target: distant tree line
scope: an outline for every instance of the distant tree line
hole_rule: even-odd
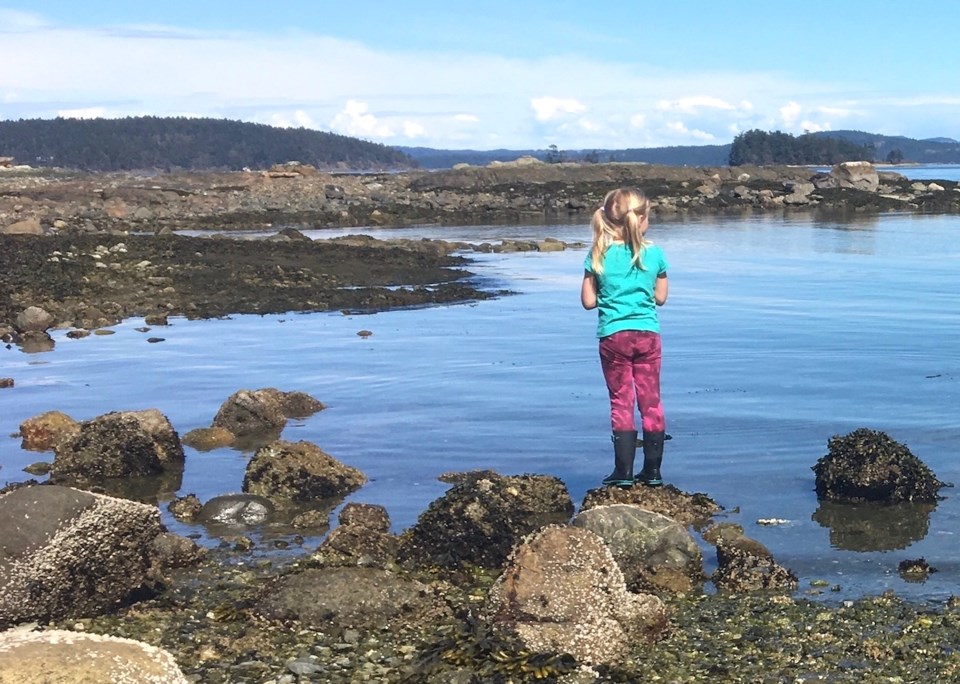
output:
[[[148,169],[214,169],[267,168],[275,164],[294,160],[320,167],[342,167],[352,169],[402,168],[416,165],[410,157],[396,148],[341,135],[305,129],[280,128],[259,124],[208,118],[164,117],[147,116],[116,119],[36,119],[0,122],[0,155],[14,157],[18,162],[36,166],[52,166],[102,171]]]
[[[846,161],[874,161],[875,147],[865,144],[861,145],[839,137],[829,137],[806,134],[796,136],[778,131],[768,132],[757,130],[750,130],[736,136],[731,144],[728,162],[731,167],[747,164],[760,165],[787,164],[806,165],[831,165]]]

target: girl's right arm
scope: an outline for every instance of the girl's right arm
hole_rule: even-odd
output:
[[[596,279],[593,273],[585,270],[581,290],[581,301],[583,308],[588,310],[596,308],[597,304],[597,290]]]

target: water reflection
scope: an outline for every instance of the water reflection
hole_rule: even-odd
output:
[[[923,539],[929,531],[930,516],[936,507],[936,503],[919,503],[911,502],[896,504],[865,503],[861,504],[845,504],[822,501],[811,517],[814,521],[830,530],[829,538],[832,548],[862,552],[885,551],[903,549]]]
[[[68,475],[59,475],[54,479],[56,484],[135,501],[151,505],[156,505],[175,497],[183,482],[183,468],[170,468],[160,475],[114,478],[108,478],[93,484],[86,480]]]

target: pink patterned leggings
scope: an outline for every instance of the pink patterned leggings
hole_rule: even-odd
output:
[[[659,333],[628,330],[615,333],[601,339],[599,345],[601,365],[609,393],[611,410],[611,425],[613,431],[630,431],[637,429],[634,414],[634,400],[640,412],[643,430],[647,432],[661,432],[665,430],[665,419],[660,396],[661,340]]]

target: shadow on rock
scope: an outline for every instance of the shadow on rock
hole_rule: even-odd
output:
[[[904,549],[928,535],[930,515],[936,508],[936,504],[927,502],[906,502],[893,504],[873,503],[850,504],[830,502],[821,502],[811,519],[829,530],[830,546],[839,549],[864,552]]]

